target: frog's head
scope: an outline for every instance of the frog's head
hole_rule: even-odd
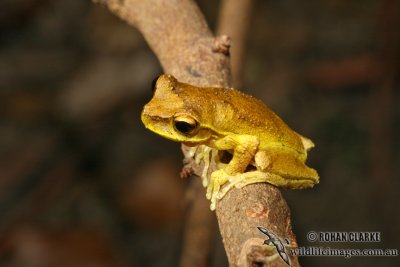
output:
[[[154,88],[154,95],[150,102],[145,105],[141,117],[142,121],[146,128],[164,137],[175,141],[182,142],[188,145],[196,145],[206,141],[210,138],[211,134],[210,130],[201,127],[201,119],[199,115],[188,103],[193,101],[193,99],[185,99],[189,97],[187,93],[182,93],[183,90],[187,89],[188,85],[178,82],[176,78],[171,75],[162,74],[156,81]]]

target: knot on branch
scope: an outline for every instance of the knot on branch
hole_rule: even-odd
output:
[[[224,54],[224,55],[228,56],[230,55],[231,39],[229,36],[225,35],[221,35],[221,36],[216,37],[214,43],[213,52],[220,53]]]
[[[270,262],[275,260],[279,257],[274,256],[277,252],[271,247],[264,245],[264,240],[259,238],[251,238],[246,241],[242,247],[238,261],[237,266],[269,266]]]

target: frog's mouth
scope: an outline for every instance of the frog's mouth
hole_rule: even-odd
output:
[[[170,118],[164,118],[157,116],[150,116],[143,113],[142,114],[141,118],[146,128],[159,135],[170,140],[183,143],[187,145],[192,146],[200,144],[205,142],[211,138],[211,130],[203,128],[199,128],[194,135],[185,135],[176,130],[175,129]]]
[[[171,140],[178,141],[177,138],[176,134],[175,134],[170,126],[169,119],[162,118],[160,117],[150,116],[143,114],[142,114],[141,118],[146,128],[157,134],[162,136],[163,137]]]

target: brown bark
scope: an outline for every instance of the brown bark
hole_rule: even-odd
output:
[[[231,86],[229,62],[226,51],[229,46],[225,38],[215,38],[210,31],[202,14],[194,2],[190,0],[124,0],[108,0],[103,2],[117,15],[139,30],[143,34],[149,45],[158,57],[165,72],[172,74],[180,80],[199,86],[210,86],[214,85],[225,86]],[[223,240],[230,266],[252,266],[256,264],[267,266],[288,266],[279,258],[269,263],[262,242],[264,238],[258,231],[256,226],[263,226],[273,231],[281,237],[287,237],[295,243],[290,223],[290,212],[279,190],[268,184],[254,184],[239,190],[235,189],[228,192],[224,199],[218,202],[216,211]],[[195,173],[199,174],[201,167],[192,162]],[[299,266],[296,257],[292,261],[292,266]],[[204,201],[205,197],[203,194],[199,201]],[[199,245],[198,250],[204,249]],[[203,206],[203,210],[209,206]],[[192,229],[192,233],[197,230]]]

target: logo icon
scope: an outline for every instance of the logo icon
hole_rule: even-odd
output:
[[[257,227],[260,232],[264,234],[269,238],[264,241],[265,246],[266,245],[273,245],[275,248],[277,252],[285,263],[287,263],[290,267],[290,259],[286,251],[286,247],[280,238],[275,234],[262,227]],[[285,243],[289,246],[290,242],[288,239],[284,239]]]

